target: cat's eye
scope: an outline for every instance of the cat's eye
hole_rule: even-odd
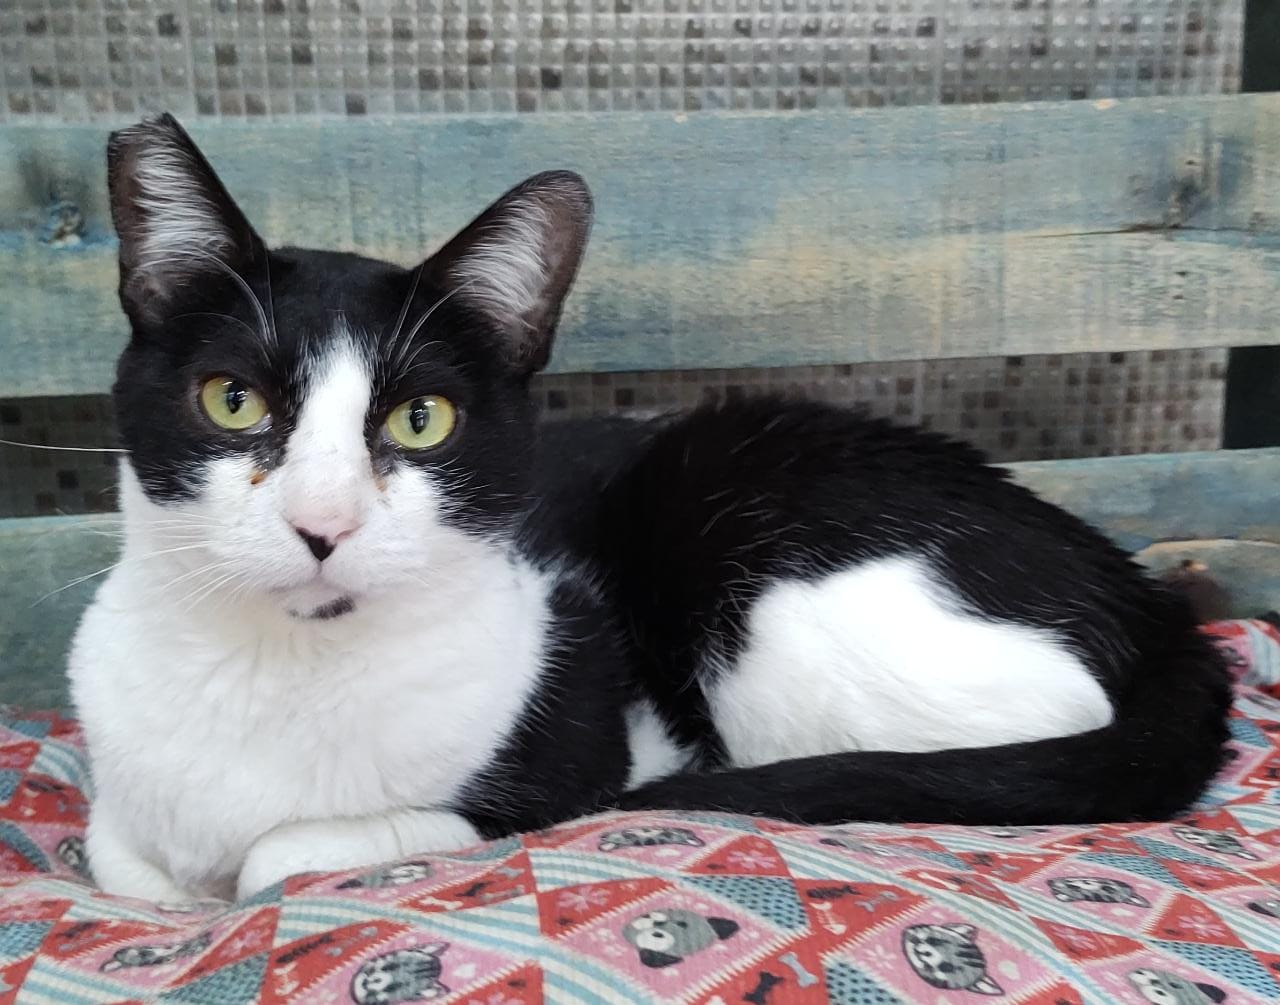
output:
[[[261,394],[236,378],[225,376],[216,376],[204,382],[200,392],[201,405],[209,419],[221,428],[233,431],[245,431],[257,425],[269,414],[266,402]]]
[[[386,432],[397,445],[409,450],[419,450],[436,446],[444,442],[452,432],[456,423],[456,411],[451,402],[440,396],[430,395],[414,398],[401,404],[391,411],[386,421]]]

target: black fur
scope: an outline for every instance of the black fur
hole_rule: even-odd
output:
[[[746,770],[684,776],[629,792],[621,804],[634,808],[709,808],[780,815],[811,822],[863,819],[1015,824],[1167,817],[1193,801],[1220,763],[1229,693],[1223,659],[1200,634],[1184,596],[1151,580],[1117,548],[1081,521],[1017,486],[971,447],[825,405],[763,400],[709,408],[659,429],[636,460],[605,487],[595,542],[628,625],[643,678],[679,737],[698,744],[709,762],[721,764],[724,750],[707,718],[702,690],[711,672],[699,658],[713,640],[732,656],[741,643],[744,619],[761,588],[778,577],[811,579],[865,560],[926,550],[969,605],[992,619],[1050,629],[1066,637],[1111,698],[1118,714],[1112,727],[1079,736],[982,750],[957,750],[926,754],[861,753],[812,758]]]
[[[1019,488],[971,447],[829,406],[768,399],[735,403],[649,424],[606,421],[537,426],[527,388],[529,376],[545,362],[589,219],[589,199],[573,175],[543,175],[509,194],[423,266],[408,270],[351,255],[289,249],[267,252],[198,153],[192,175],[236,239],[226,258],[271,312],[272,346],[265,345],[261,321],[235,281],[215,269],[198,278],[149,273],[135,246],[146,208],[134,198],[131,161],[148,143],[187,144],[177,123],[165,118],[116,135],[110,153],[113,211],[122,239],[121,296],[134,333],[120,363],[114,394],[124,443],[146,492],[159,501],[198,494],[204,464],[220,454],[247,450],[265,472],[280,463],[309,379],[308,361],[326,350],[339,315],[379,368],[365,432],[375,474],[405,463],[428,466],[451,501],[448,519],[465,531],[510,547],[512,557],[569,570],[554,595],[543,686],[490,764],[464,786],[457,808],[489,836],[544,826],[604,806],[733,810],[821,823],[859,819],[1022,824],[1168,817],[1194,800],[1220,763],[1229,695],[1223,660],[1199,634],[1184,598],[1145,576],[1125,555],[1085,524]],[[734,770],[708,712],[705,690],[715,672],[702,657],[713,641],[730,666],[760,590],[783,578],[813,579],[869,560],[923,551],[970,607],[992,620],[1054,630],[1078,652],[1114,703],[1115,724],[1088,734],[1003,747],[918,754],[875,752],[839,754]],[[512,199],[542,198],[555,217],[548,294],[514,323],[450,295],[449,264],[491,233]],[[699,765],[727,770],[683,774],[622,794],[629,765],[622,708],[641,696],[651,699],[676,736],[697,751]],[[379,435],[387,410],[410,396],[443,393],[459,406],[459,432],[438,449],[405,455]],[[196,402],[201,379],[215,373],[237,376],[268,397],[272,428],[250,437],[213,430]],[[421,316],[438,307],[402,353],[393,349],[399,315]]]

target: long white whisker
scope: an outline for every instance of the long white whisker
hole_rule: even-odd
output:
[[[214,255],[188,249],[173,258],[189,257],[211,262],[230,277],[249,300],[257,315],[261,328],[261,337],[266,341],[270,341],[271,331],[267,317],[260,300],[245,280],[232,268],[220,258]],[[151,267],[162,263],[163,259],[141,263],[143,267]]]
[[[133,561],[139,561],[173,553],[204,548],[205,543],[184,545],[149,553],[139,556],[133,556],[122,559],[104,568],[77,578],[66,584],[42,596],[30,605],[33,608],[44,601],[66,590],[97,577],[110,572],[119,567]]]
[[[94,448],[80,447],[60,446],[30,443],[5,439],[0,439],[0,444],[10,446],[53,451],[129,454],[128,450],[120,448],[92,447]]]
[[[188,600],[183,609],[185,614],[223,585],[240,575],[233,567],[232,571],[226,573],[206,586],[203,590],[199,590]]]
[[[265,275],[267,291],[267,304],[270,314],[270,329],[272,344],[278,347],[279,341],[274,312],[274,307],[271,276],[271,265],[269,253],[265,253]]]
[[[412,343],[417,334],[436,310],[456,294],[464,290],[473,284],[475,280],[471,280],[458,286],[446,293],[435,302],[415,324],[404,341],[402,349]]]
[[[228,559],[223,559],[210,562],[172,578],[157,589],[160,593],[166,593],[179,584],[200,576],[211,571],[229,568],[233,563]]]
[[[191,317],[211,317],[223,319],[237,324],[244,329],[257,340],[258,334],[250,326],[241,319],[235,317],[224,313],[205,311],[203,312],[188,312],[170,317],[170,320],[175,321]]]
[[[425,263],[421,263],[414,274],[414,278],[407,296],[399,313],[395,328],[388,345],[388,349],[394,348],[401,332],[409,309],[416,294]]]

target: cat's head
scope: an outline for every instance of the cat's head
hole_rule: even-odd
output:
[[[151,528],[156,551],[167,546],[200,576],[226,576],[222,590],[262,596],[303,618],[340,614],[367,597],[394,591],[419,591],[479,538],[501,540],[510,535],[527,493],[534,420],[527,381],[548,359],[562,304],[579,264],[591,222],[591,196],[580,177],[563,171],[538,175],[505,194],[433,256],[408,269],[349,254],[267,247],[179,124],[166,115],[115,133],[107,150],[111,207],[120,242],[120,296],[133,333],[118,368],[113,397],[128,461],[122,492],[131,527]]]

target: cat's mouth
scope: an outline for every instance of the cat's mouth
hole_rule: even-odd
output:
[[[351,596],[345,595],[318,606],[301,610],[294,608],[288,609],[288,613],[293,617],[300,620],[326,621],[341,617],[351,613],[355,608],[355,601]]]

